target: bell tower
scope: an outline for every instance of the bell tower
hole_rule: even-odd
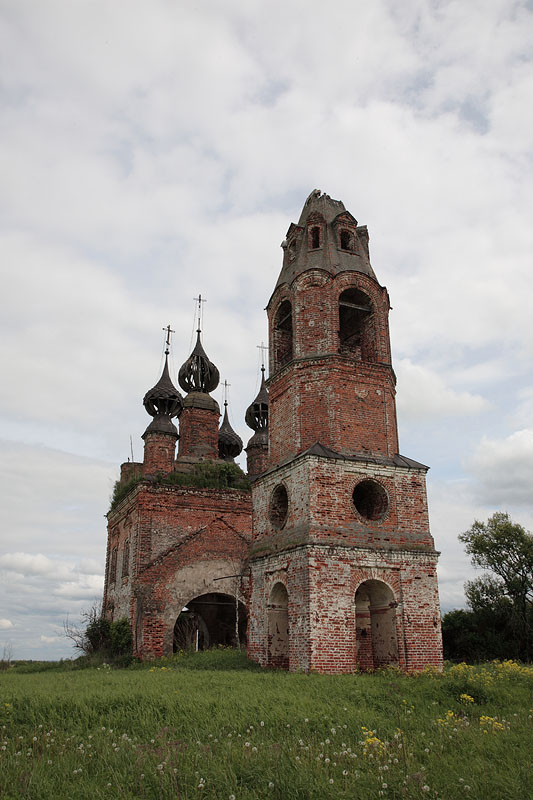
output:
[[[315,189],[305,203],[298,224],[291,224],[283,242],[283,267],[268,305],[269,347],[268,467],[253,483],[252,592],[249,653],[264,665],[337,673],[395,663],[411,670],[442,663],[435,546],[429,530],[424,465],[399,455],[395,400],[395,376],[392,366],[388,322],[390,304],[387,289],[380,285],[370,263],[367,227],[359,225],[342,203]]]
[[[304,450],[317,441],[343,455],[366,454],[370,456],[392,457],[398,450],[395,402],[395,378],[391,362],[388,322],[390,305],[387,290],[378,283],[369,261],[367,228],[360,226],[342,204],[315,190],[307,200],[297,226],[292,223],[282,245],[284,253],[282,270],[267,308],[270,340],[270,458],[273,465]]]

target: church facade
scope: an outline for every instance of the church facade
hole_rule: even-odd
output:
[[[249,656],[263,665],[293,670],[339,673],[394,664],[411,671],[443,664],[436,565],[438,556],[430,533],[425,486],[426,466],[399,454],[395,401],[395,375],[392,367],[388,323],[390,305],[387,290],[379,284],[369,260],[368,233],[340,203],[316,190],[307,199],[298,223],[290,225],[283,245],[283,266],[267,308],[269,328],[269,374],[245,417],[254,432],[246,448],[248,476],[240,478],[233,460],[243,445],[230,426],[226,409],[221,427],[219,407],[210,394],[218,383],[218,372],[202,348],[201,338],[177,377],[186,397],[176,391],[166,364],[160,381],[143,399],[152,420],[145,433],[144,463],[122,465],[118,497],[109,515],[104,611],[110,618],[130,618],[136,654],[147,659],[187,647],[205,647],[217,644],[246,644]],[[173,420],[179,418],[179,435]]]

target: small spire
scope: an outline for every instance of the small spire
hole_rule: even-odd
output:
[[[268,413],[269,397],[265,382],[265,367],[263,362],[261,369],[262,377],[259,391],[255,399],[246,410],[245,419],[247,425],[256,432],[266,432],[268,428]]]
[[[155,386],[146,393],[143,399],[143,404],[148,414],[154,417],[161,415],[167,416],[171,418],[178,416],[181,412],[183,404],[182,396],[173,384],[169,374],[168,361],[168,354],[165,354],[165,363],[161,377]]]
[[[161,377],[155,386],[146,393],[143,399],[143,404],[148,414],[154,418],[145,432],[154,431],[177,433],[176,429],[171,419],[180,415],[183,407],[183,398],[174,385],[170,377],[168,363],[170,335],[173,332],[168,325],[167,332],[164,368]]]
[[[229,421],[228,412],[227,390],[230,385],[224,380],[224,417],[219,431],[218,444],[219,457],[224,460],[231,461],[242,452],[243,445],[242,439],[235,432],[232,428]]]

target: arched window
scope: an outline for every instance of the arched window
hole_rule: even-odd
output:
[[[343,229],[340,234],[340,245],[342,250],[350,251],[354,251],[354,239],[353,235],[349,230]]]
[[[288,511],[288,494],[286,488],[283,484],[278,484],[274,490],[271,496],[269,514],[271,523],[275,529],[282,529],[284,526],[287,519]]]
[[[273,336],[275,369],[280,368],[291,360],[293,355],[292,305],[289,301],[285,299],[280,305],[275,316]]]
[[[127,577],[129,574],[130,547],[129,540],[126,540],[124,544],[122,560],[122,578]]]
[[[268,606],[268,665],[284,669],[288,669],[289,665],[289,629],[288,606],[288,593],[286,588],[283,583],[278,582],[273,586],[270,596]]]
[[[339,296],[339,348],[341,353],[352,355],[363,361],[375,361],[375,338],[373,326],[372,304],[368,296],[363,292],[354,288],[348,288]]]
[[[310,238],[309,243],[310,249],[316,249],[320,248],[321,244],[320,237],[321,231],[319,226],[314,226],[310,228]]]
[[[110,566],[109,575],[109,580],[111,584],[116,582],[117,565],[118,551],[118,547],[113,547],[111,554]]]

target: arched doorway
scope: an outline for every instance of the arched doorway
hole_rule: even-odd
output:
[[[195,598],[188,602],[179,615],[174,626],[173,641],[173,652],[190,649],[197,650],[204,650],[218,645],[231,646],[246,646],[247,614],[245,606],[232,595],[217,593],[208,593]]]
[[[289,665],[289,630],[288,607],[288,593],[286,588],[283,583],[279,582],[273,586],[270,596],[267,610],[268,618],[268,665],[274,667],[284,669],[288,669]]]
[[[358,587],[355,597],[356,645],[356,661],[359,669],[370,670],[389,664],[399,664],[396,618],[396,610],[397,604],[392,591],[388,585],[378,580],[367,580]]]

